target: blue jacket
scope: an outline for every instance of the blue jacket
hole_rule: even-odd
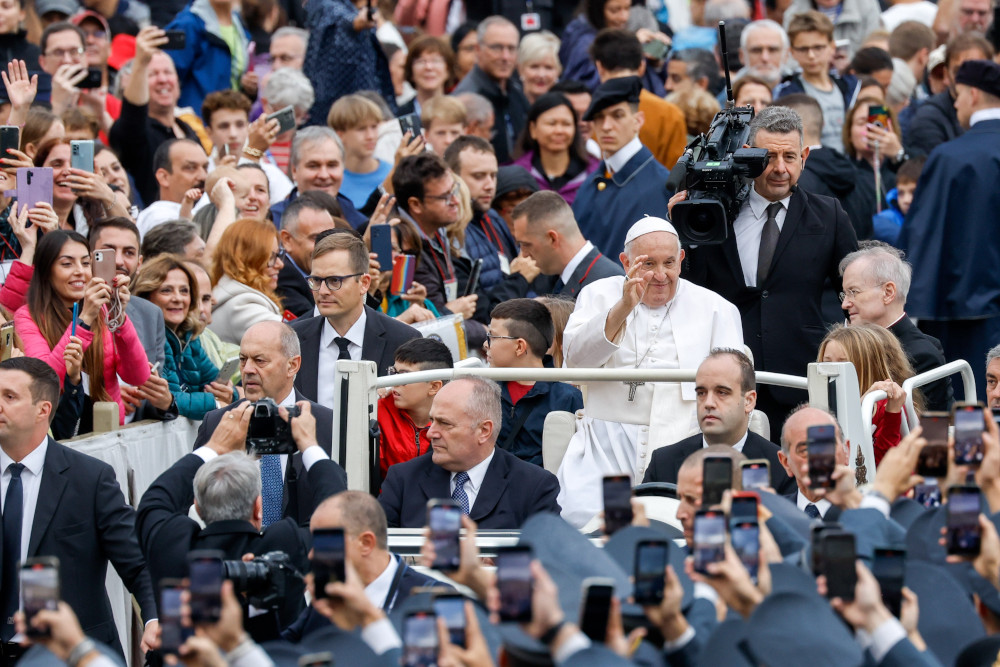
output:
[[[517,245],[505,222],[494,210],[490,209],[486,214],[478,215],[466,227],[465,252],[471,260],[483,259],[479,282],[479,290],[489,289],[503,280],[505,274],[502,269],[499,254],[500,250],[504,253],[509,263],[518,255]]]
[[[512,404],[507,382],[501,383],[502,395],[503,420],[497,444],[522,460],[542,466],[542,434],[546,415],[552,411],[562,411],[575,412],[583,407],[583,398],[579,389],[563,382],[548,382],[538,381],[516,404]],[[511,438],[512,430],[523,418],[523,424]]]
[[[898,206],[898,190],[894,187],[886,194],[887,206],[882,212],[873,215],[874,238],[895,246],[904,221],[904,216]]]
[[[336,201],[340,204],[343,216],[351,226],[357,229],[367,222],[367,218],[357,210],[347,197],[338,192]],[[285,199],[275,203],[270,208],[273,223],[280,232],[281,226],[281,218],[286,208],[298,195],[298,189],[296,186]]]
[[[165,30],[183,30],[186,35],[186,48],[182,51],[166,51],[175,64],[181,88],[178,107],[190,107],[200,115],[203,100],[211,92],[232,88],[232,60],[229,48],[221,36],[218,21],[208,0],[194,0],[172,20]],[[240,38],[242,53],[246,53],[250,40],[249,35],[238,14],[233,12],[233,22]]]
[[[180,415],[196,420],[202,419],[206,413],[217,408],[214,395],[201,389],[206,385],[214,381],[220,371],[211,361],[193,332],[187,332],[182,342],[173,331],[167,328],[166,335],[165,361],[162,371],[162,377],[168,381],[170,390],[174,397]]]

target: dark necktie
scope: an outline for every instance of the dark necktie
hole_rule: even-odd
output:
[[[565,283],[563,281],[560,277],[555,284],[553,288],[553,294],[558,294],[562,292],[565,287]]]
[[[350,341],[348,339],[341,337],[335,337],[335,341],[339,349],[338,360],[351,360],[351,356],[349,350]]]
[[[776,248],[780,231],[777,224],[776,217],[782,206],[780,202],[776,202],[769,205],[766,210],[767,217],[762,230],[759,249],[756,286],[761,289],[768,274]]]
[[[470,480],[469,476],[467,472],[464,471],[456,473],[454,480],[454,490],[452,493],[452,499],[459,504],[462,509],[464,514],[468,515],[470,512],[469,499],[464,487],[464,484]]]
[[[21,474],[25,466],[19,463],[13,463],[7,468],[12,473],[6,493],[2,521],[3,530],[2,551],[2,578],[0,584],[2,607],[2,626],[0,626],[0,640],[9,641],[15,634],[12,618],[19,606],[19,590],[18,569],[21,558],[21,542],[23,507],[23,495]]]
[[[812,503],[808,503],[804,511],[810,519],[822,519],[821,515],[816,505]]]

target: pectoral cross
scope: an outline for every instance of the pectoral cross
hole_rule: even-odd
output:
[[[623,384],[629,385],[628,401],[633,402],[636,391],[638,387],[646,383],[643,381],[624,381]]]

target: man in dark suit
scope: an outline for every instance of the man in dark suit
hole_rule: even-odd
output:
[[[559,489],[557,477],[540,467],[523,461],[495,445],[502,421],[500,388],[494,382],[474,377],[467,377],[450,382],[438,392],[431,409],[431,423],[427,435],[431,443],[431,452],[391,467],[384,482],[379,500],[386,514],[389,527],[421,527],[425,525],[426,503],[429,499],[453,498],[481,528],[517,529],[529,517],[540,512],[561,512],[556,500]]]
[[[0,362],[0,481],[3,514],[0,559],[0,650],[3,664],[11,664],[20,654],[20,646],[10,642],[15,635],[12,616],[19,606],[19,561],[49,555],[60,559],[60,597],[74,609],[84,633],[123,654],[105,585],[106,568],[110,560],[127,588],[137,599],[146,625],[142,641],[143,651],[156,645],[156,606],[150,576],[134,531],[135,514],[124,498],[110,465],[68,448],[46,436],[51,418],[59,399],[59,378],[45,362],[26,356]]]
[[[318,237],[323,231],[335,228],[335,223],[328,209],[320,203],[312,192],[305,192],[291,202],[285,210],[281,218],[280,240],[285,253],[284,267],[279,271],[277,292],[282,298],[283,306],[298,318],[307,318],[312,316],[314,307],[313,293],[306,280],[312,268],[312,253]]]
[[[883,242],[866,241],[858,251],[850,253],[841,261],[840,270],[843,281],[841,304],[848,316],[850,324],[870,323],[885,327],[897,337],[915,372],[919,374],[945,364],[945,358],[941,344],[937,339],[919,330],[907,316],[904,310],[912,274],[912,267],[902,259],[900,251]],[[942,379],[921,388],[929,410],[944,411],[950,410],[953,397],[950,379]]]
[[[581,234],[571,208],[559,194],[551,191],[541,191],[531,195],[517,206],[512,213],[513,232],[522,252],[512,265],[512,272],[488,292],[490,313],[497,304],[511,299],[530,297],[537,295],[554,294],[575,298],[581,289],[595,280],[624,274],[621,264],[605,256]],[[515,265],[520,265],[519,271],[514,271]]]
[[[794,188],[810,150],[804,146],[802,120],[794,110],[783,107],[769,107],[756,116],[751,123],[750,142],[753,147],[768,149],[769,161],[765,171],[754,180],[753,187],[735,220],[727,239],[721,244],[688,248],[685,274],[689,280],[714,291],[738,307],[741,314],[745,343],[750,347],[756,370],[804,376],[809,362],[814,361],[826,328],[821,309],[824,284],[828,279],[840,290],[839,260],[857,248],[856,233],[838,201]],[[787,413],[807,396],[800,390],[764,385],[758,391],[757,406],[769,416],[772,434],[778,434]],[[683,218],[674,221],[683,240],[687,231]],[[687,196],[683,190],[670,199],[670,208]]]
[[[157,582],[166,577],[187,577],[187,554],[193,550],[213,549],[223,551],[225,559],[238,560],[248,552],[258,556],[280,550],[289,556],[292,566],[300,572],[308,571],[311,536],[293,517],[286,517],[265,527],[261,480],[257,462],[244,451],[246,434],[254,406],[245,402],[228,413],[234,418],[223,420],[206,445],[181,459],[157,478],[144,495],[138,511],[137,531],[153,577]],[[290,428],[312,488],[311,503],[315,506],[344,489],[343,470],[318,446],[315,421],[308,401],[299,401],[301,414],[290,421]],[[280,629],[295,619],[303,608],[303,587],[301,581],[295,580],[275,618],[253,618],[248,628],[258,642],[277,638]],[[192,502],[206,526],[202,528],[187,513]]]
[[[655,450],[643,481],[676,483],[680,468],[686,458],[695,451],[714,445],[726,445],[742,452],[747,459],[767,459],[770,466],[771,486],[779,495],[795,490],[795,481],[786,474],[779,459],[777,446],[748,429],[749,417],[756,404],[755,376],[752,363],[742,351],[728,349],[716,349],[701,363],[696,374],[695,385],[698,420],[702,433]]]
[[[240,345],[241,375],[246,399],[206,414],[199,428],[194,445],[196,455],[206,446],[223,419],[232,419],[247,401],[255,403],[263,398],[271,398],[278,406],[289,407],[308,399],[296,390],[293,384],[302,362],[298,338],[287,324],[276,322],[264,322],[251,326],[244,335]],[[282,517],[289,517],[304,527],[315,508],[313,501],[314,492],[300,453],[289,455],[268,455],[278,457],[277,461],[266,456],[262,458],[262,468],[276,462],[281,467],[276,470],[283,482],[283,491],[272,496],[270,486],[264,490],[265,508],[265,525]],[[316,422],[317,442],[329,458],[331,452],[333,415],[331,410],[310,401],[311,412]],[[342,485],[341,490],[346,489],[346,474],[337,463]],[[262,474],[271,474],[272,468],[268,467]]]
[[[338,359],[368,360],[376,363],[378,376],[385,375],[394,360],[395,350],[403,342],[421,336],[417,330],[367,306],[365,300],[371,281],[367,248],[362,240],[353,234],[329,234],[316,243],[312,256],[310,281],[320,316],[296,321],[292,326],[299,337],[303,354],[302,369],[295,382],[296,388],[307,397],[329,408],[333,407],[336,364]]]
[[[779,456],[782,465],[788,475],[795,479],[796,488],[781,495],[793,503],[811,519],[822,519],[826,521],[836,521],[842,510],[828,500],[824,489],[813,489],[808,482],[808,442],[807,431],[809,427],[821,425],[834,425],[836,430],[836,465],[847,466],[850,443],[843,440],[843,433],[838,422],[832,414],[824,410],[806,405],[802,405],[789,414],[781,433],[781,449]]]

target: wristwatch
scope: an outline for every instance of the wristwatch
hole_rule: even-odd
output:
[[[539,641],[546,646],[550,646],[554,641],[562,629],[566,624],[566,620],[562,620],[539,637]]]

